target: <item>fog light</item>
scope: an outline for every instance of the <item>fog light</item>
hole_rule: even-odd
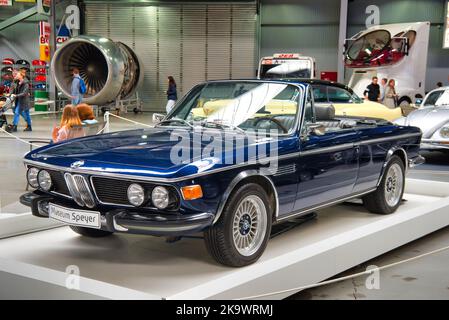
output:
[[[34,188],[38,188],[39,187],[38,178],[39,169],[32,167],[28,169],[27,174],[27,180],[30,186]]]
[[[38,175],[38,181],[39,187],[45,191],[49,191],[50,190],[52,186],[52,182],[50,174],[45,170],[41,170]]]
[[[128,200],[132,205],[137,206],[135,207],[140,206],[144,203],[145,199],[145,191],[143,187],[141,185],[137,184],[131,184],[128,188],[127,192]]]
[[[158,186],[153,189],[152,194],[152,201],[155,207],[159,209],[164,209],[168,207],[169,203],[169,192],[166,188],[161,186]]]

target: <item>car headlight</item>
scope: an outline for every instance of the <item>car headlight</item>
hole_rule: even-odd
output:
[[[27,180],[30,186],[34,188],[38,188],[39,186],[38,177],[39,169],[32,167],[28,169],[27,174]]]
[[[449,127],[444,127],[440,129],[440,136],[444,138],[449,138]]]
[[[38,174],[38,181],[39,187],[45,191],[49,191],[50,190],[52,186],[52,182],[51,177],[48,171],[44,170],[40,170]]]
[[[141,185],[133,183],[129,186],[127,191],[128,201],[133,205],[137,207],[142,205],[144,203],[145,199],[145,191],[143,187]]]
[[[153,203],[156,208],[160,209],[164,209],[168,207],[170,198],[169,192],[166,187],[158,186],[153,189],[151,197]]]

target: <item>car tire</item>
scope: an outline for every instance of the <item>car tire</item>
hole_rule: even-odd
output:
[[[112,234],[112,232],[96,229],[82,227],[76,226],[70,226],[71,229],[75,232],[83,236],[89,237],[92,238],[97,238],[104,237],[108,236]]]
[[[398,106],[403,107],[409,107],[412,102],[412,101],[409,97],[405,96],[401,97],[398,101]]]
[[[362,198],[364,206],[372,213],[381,214],[390,214],[396,211],[396,210],[401,203],[404,191],[405,181],[405,169],[403,161],[397,155],[393,155],[385,168],[385,170],[381,180],[377,188],[374,192],[367,195]]]
[[[205,231],[204,236],[206,247],[211,256],[219,263],[227,266],[236,267],[242,267],[253,263],[258,260],[263,253],[265,249],[270,236],[272,221],[272,214],[268,196],[264,189],[260,185],[253,183],[249,183],[241,186],[234,191],[229,198],[218,221],[215,224]]]

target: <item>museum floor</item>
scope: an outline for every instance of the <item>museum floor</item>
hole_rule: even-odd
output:
[[[408,299],[449,299],[449,274],[446,269],[449,262],[449,250],[386,270],[380,272],[380,290],[368,290],[365,286],[366,275],[354,279],[303,291],[290,297],[290,299],[393,299],[397,298]],[[20,194],[24,192],[26,185],[24,168],[20,157],[29,150],[30,146],[23,142],[19,141],[0,133],[0,174],[2,185],[2,191],[0,195],[0,223],[3,216],[27,212],[28,208],[21,205],[17,201]],[[449,245],[449,226],[443,229],[376,258],[335,277],[338,277],[362,271],[369,265],[382,266],[397,261],[405,259]],[[449,172],[447,168],[449,156],[441,153],[423,153],[428,163],[410,171],[408,177],[420,179],[449,182]],[[50,115],[33,116],[33,133],[22,133],[23,128],[19,128],[18,136],[26,140],[49,140],[52,127],[58,123],[56,116]],[[111,131],[137,128],[138,126],[114,118],[111,123]],[[125,116],[133,120],[147,124],[151,124],[151,113],[140,115],[129,114]]]

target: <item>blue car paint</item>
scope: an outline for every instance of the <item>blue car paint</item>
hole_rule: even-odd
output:
[[[420,136],[420,129],[413,127],[404,127],[388,125],[368,126],[327,133],[323,136],[309,135],[307,139],[300,138],[300,130],[279,138],[277,154],[281,156],[291,156],[279,160],[279,168],[296,165],[296,174],[276,175],[268,176],[275,186],[278,199],[278,219],[327,202],[374,188],[379,180],[390,149],[395,146],[404,148],[410,159],[418,155]],[[214,163],[209,157],[210,165],[204,166],[204,159],[200,155],[190,163],[174,164],[170,161],[170,151],[177,141],[170,141],[174,128],[154,128],[119,132],[77,139],[39,148],[27,154],[25,160],[69,169],[72,163],[79,160],[85,161],[81,171],[96,172],[101,176],[104,172],[128,176],[137,179],[177,179],[172,182],[167,182],[179,190],[183,186],[201,184],[203,191],[203,198],[191,201],[180,200],[179,214],[186,214],[206,212],[216,214],[234,178],[243,171],[260,169],[262,164],[247,164],[240,166],[223,163]],[[200,154],[207,144],[201,143],[193,146],[193,154]],[[347,147],[332,151],[312,153],[323,148],[339,147],[343,145]],[[415,135],[407,138],[394,138],[407,134]],[[202,172],[200,177],[188,177]],[[380,139],[369,144],[364,142],[376,139]],[[300,85],[307,91],[309,86]],[[386,136],[393,139],[382,141]],[[236,149],[231,156],[236,157]],[[111,206],[98,206],[107,209]],[[306,101],[304,96],[301,105]],[[225,155],[215,155],[220,158]],[[192,138],[195,133],[190,132]]]

